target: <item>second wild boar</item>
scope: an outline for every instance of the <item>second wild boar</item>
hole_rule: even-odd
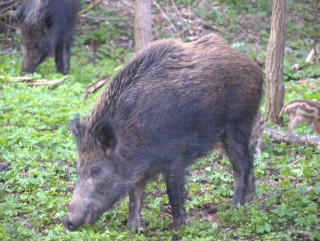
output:
[[[70,50],[75,29],[77,12],[79,3],[79,0],[25,0],[19,7],[17,11],[17,17],[21,34],[23,50],[23,55],[21,67],[21,71],[22,75],[34,72],[39,64],[48,56],[53,55],[55,59],[56,71],[63,74],[67,74],[70,68]]]

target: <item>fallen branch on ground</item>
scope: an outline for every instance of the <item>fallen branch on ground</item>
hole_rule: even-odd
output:
[[[292,72],[294,73],[300,70],[302,70],[306,67],[313,65],[315,63],[309,62],[306,63],[302,65],[296,64],[295,63],[292,67]]]
[[[80,16],[86,12],[92,9],[97,5],[102,2],[102,0],[98,0],[96,1],[91,4],[86,8],[80,11],[79,11],[77,15]]]
[[[315,61],[318,57],[317,58],[317,53],[318,51],[316,46],[314,46],[314,47],[309,53],[305,61],[305,64],[302,64],[301,66],[298,64],[294,64],[292,67],[292,71],[293,73],[299,71],[299,70],[303,70],[304,68],[315,64],[317,62]],[[319,48],[320,50],[320,47],[318,47]]]
[[[20,77],[8,76],[0,76],[1,79],[6,78],[14,80],[18,82],[22,82],[26,81],[26,82],[34,80],[32,79],[34,78],[27,76],[20,76],[22,77],[18,76]]]
[[[107,78],[101,79],[100,79],[103,74],[105,73],[101,74],[100,78],[98,78],[98,80],[94,83],[85,87],[83,98],[83,102],[85,102],[87,95],[93,93],[97,90],[101,88],[107,81]]]
[[[131,19],[129,18],[108,18],[94,17],[86,15],[82,15],[79,17],[84,18],[86,18],[91,20],[100,21],[98,22],[107,21],[126,21]]]
[[[277,142],[281,143],[282,142],[289,144],[307,145],[312,146],[320,146],[320,136],[304,134],[297,134],[293,133],[285,132],[275,129],[265,128],[265,133],[266,133],[273,139]]]
[[[44,85],[59,84],[63,82],[66,78],[67,77],[64,77],[60,79],[50,80],[41,79],[43,80],[36,80],[32,82],[27,83],[27,85],[33,86],[40,85]]]
[[[316,47],[318,46],[314,46],[314,47],[309,53],[305,61],[307,62],[305,63],[312,63],[316,58],[317,60],[318,51],[320,50],[320,46]]]
[[[6,78],[14,80],[18,82],[25,82],[30,86],[42,85],[59,84],[63,82],[66,78],[67,77],[64,77],[60,79],[51,80],[43,79],[34,79],[33,77],[25,76],[18,77],[10,76],[0,76],[0,78]]]

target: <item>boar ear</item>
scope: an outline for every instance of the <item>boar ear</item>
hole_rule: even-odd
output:
[[[77,143],[80,143],[81,138],[84,136],[85,132],[85,127],[81,122],[79,116],[77,115],[74,119],[69,122],[69,127],[72,132],[74,135],[76,139]]]
[[[108,117],[104,116],[106,117],[100,118],[100,119],[93,128],[93,135],[97,137],[101,144],[104,150],[106,151],[107,155],[111,155],[110,154],[116,146],[117,142],[116,134],[113,126],[111,122]]]

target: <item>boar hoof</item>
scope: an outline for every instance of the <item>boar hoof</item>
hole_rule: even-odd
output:
[[[187,225],[189,223],[189,219],[186,214],[181,216],[173,220],[173,228],[176,229],[182,225]]]
[[[127,226],[129,230],[136,231],[140,228],[142,227],[141,222],[141,218],[139,217],[140,218],[134,217],[136,218],[130,219],[130,217],[127,223]]]

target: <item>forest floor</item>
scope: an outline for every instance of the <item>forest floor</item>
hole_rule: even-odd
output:
[[[101,216],[95,224],[81,227],[76,232],[68,232],[60,221],[64,217],[76,180],[76,144],[66,124],[78,113],[84,117],[103,88],[83,99],[85,87],[101,79],[110,79],[134,54],[133,29],[134,1],[117,1],[105,0],[100,4],[80,17],[72,51],[71,70],[62,83],[39,86],[29,86],[27,82],[18,82],[11,77],[19,76],[22,53],[20,39],[15,30],[16,24],[14,19],[4,23],[11,26],[10,30],[1,26],[0,39],[0,163],[9,163],[8,171],[0,172],[0,239],[5,240],[170,240],[175,233],[184,240],[320,240],[320,147],[278,143],[264,133],[261,158],[255,157],[255,173],[257,188],[257,198],[243,207],[231,209],[233,193],[233,176],[232,167],[228,158],[221,158],[214,152],[200,159],[190,167],[186,186],[188,193],[185,204],[190,222],[176,231],[172,231],[172,216],[164,181],[161,175],[147,185],[145,201],[142,210],[142,229],[137,233],[128,230],[125,225],[128,218],[128,197],[124,198]],[[229,0],[171,0],[152,2],[153,39],[172,37],[188,42],[213,31],[225,38],[233,48],[249,56],[263,69],[269,40],[272,1],[252,0],[237,1]],[[320,79],[319,54],[309,65],[305,62],[311,50],[320,46],[320,5],[318,1],[290,1],[288,28],[284,62],[285,104],[296,97],[320,101]],[[34,79],[61,80],[63,76],[55,72],[53,58],[48,58],[37,68],[37,72],[29,76]],[[294,129],[297,133],[315,135],[308,124],[300,124]],[[267,127],[287,131],[288,118],[284,116],[283,127],[267,123]],[[93,1],[82,1],[83,9]],[[264,99],[259,110],[264,113]]]

